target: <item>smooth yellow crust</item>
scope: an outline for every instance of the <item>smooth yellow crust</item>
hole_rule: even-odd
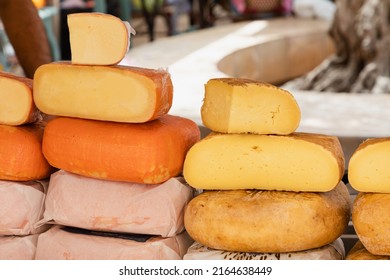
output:
[[[186,230],[194,240],[213,249],[242,252],[289,252],[305,250],[321,247],[337,239],[344,231],[349,221],[351,205],[350,197],[346,186],[341,182],[332,191],[323,193],[305,192],[262,191],[246,190],[214,191],[205,191],[191,200],[186,209],[184,219]]]

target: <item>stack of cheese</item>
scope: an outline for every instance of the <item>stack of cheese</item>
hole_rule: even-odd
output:
[[[165,71],[122,66],[116,65],[126,53],[130,35],[125,23],[111,15],[92,13],[68,15],[72,56],[72,62],[53,63],[41,66],[36,72],[34,78],[34,99],[39,109],[47,114],[55,116],[46,126],[43,139],[43,152],[48,161],[60,170],[51,176],[46,202],[43,223],[56,223],[54,227],[39,237],[36,259],[180,259],[192,241],[184,231],[184,207],[193,195],[192,188],[186,185],[180,176],[186,152],[200,138],[199,127],[190,120],[167,114],[172,104],[173,87],[169,74]]]
[[[348,224],[350,213],[350,198],[346,187],[341,180],[344,170],[344,161],[343,152],[337,138],[331,136],[294,132],[300,123],[300,110],[293,96],[288,92],[271,85],[243,79],[221,78],[209,80],[205,87],[205,96],[201,111],[203,124],[212,130],[211,134],[194,145],[187,154],[183,171],[184,177],[191,186],[203,192],[190,201],[185,213],[185,226],[187,231],[196,242],[185,255],[184,259],[232,259],[292,259],[296,258],[309,259],[340,259],[344,257],[343,243],[338,240]]]
[[[348,255],[348,259],[389,259],[390,255],[390,218],[388,214],[390,210],[390,166],[389,162],[390,154],[390,138],[371,138],[361,143],[351,157],[348,167],[348,179],[351,186],[359,192],[353,203],[352,214],[352,222],[359,240],[355,247]],[[366,254],[356,254],[357,251],[362,252]]]
[[[43,123],[40,123],[40,115],[33,101],[32,86],[32,80],[1,72],[0,77],[0,130],[0,259],[34,259],[38,233],[43,231],[45,227],[36,228],[35,225],[42,217],[45,192],[46,180],[54,170],[48,163],[42,153],[42,147]]]

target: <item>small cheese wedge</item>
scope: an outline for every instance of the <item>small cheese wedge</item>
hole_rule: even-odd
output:
[[[34,100],[37,107],[43,112],[50,115],[64,116],[100,120],[133,123],[141,123],[156,119],[168,113],[172,105],[173,87],[170,75],[167,71],[125,66],[90,66],[74,65],[64,62],[44,64],[38,68],[34,76]]]
[[[34,122],[39,120],[40,116],[39,110],[36,107],[33,100],[33,82],[30,78],[20,77],[10,73],[0,72],[0,124],[11,125],[20,125]]]
[[[135,34],[135,32],[128,23],[122,21],[113,15],[100,13],[75,13],[67,15],[67,22],[69,30],[71,54],[71,61],[75,64],[100,65],[114,65],[120,62],[124,57],[129,49],[130,41],[130,32]]]
[[[192,147],[186,155],[183,172],[186,181],[193,187],[199,189],[218,189],[222,190],[235,189],[253,189],[299,191],[314,191],[323,192],[332,190],[340,181],[344,173],[344,157],[340,142],[337,137],[307,133],[294,133],[286,136],[276,135],[230,134],[211,133]]]
[[[358,191],[365,192],[390,193],[390,138],[371,138],[373,139],[368,139],[359,145],[359,146],[353,154],[350,159],[348,167],[348,178],[352,187]]]
[[[301,117],[300,109],[296,101],[291,93],[287,91],[272,85],[251,80],[234,78],[218,78],[209,80],[205,86],[205,95],[203,104],[201,110],[201,115],[203,124],[210,129],[217,132],[229,133],[279,134],[286,135],[295,131],[299,125]]]

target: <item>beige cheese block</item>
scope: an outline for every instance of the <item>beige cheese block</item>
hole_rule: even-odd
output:
[[[100,13],[75,13],[67,15],[67,25],[68,23],[72,63],[76,64],[97,65],[114,65],[120,62],[124,57],[129,49],[130,41],[130,33],[136,33],[127,22],[122,21],[113,15]]]
[[[131,240],[126,238],[114,237],[110,235],[106,236],[104,232],[93,232],[93,234],[75,233],[81,230],[73,228],[71,232],[60,226],[55,226],[39,236],[35,260],[42,260],[181,260],[193,241],[186,232],[184,232],[176,236],[165,238],[153,236],[144,242]]]
[[[40,235],[36,234],[35,235],[17,236],[0,236],[0,260],[34,260],[35,258],[36,249],[38,237]]]
[[[40,66],[34,74],[34,100],[37,107],[43,112],[50,115],[54,115],[99,120],[132,123],[143,123],[160,117],[167,114],[172,105],[173,87],[170,75],[167,71],[125,66],[94,66],[74,65],[67,62],[56,62]]]
[[[340,181],[344,173],[344,156],[338,137],[306,133],[295,133],[286,136],[274,135],[234,134],[224,134],[212,133],[194,145],[187,154],[185,159],[183,173],[186,180],[192,187],[200,189],[254,189],[300,191],[316,191],[323,192],[332,190]]]
[[[374,193],[359,193],[355,199],[353,204],[352,217],[352,221],[357,235],[364,246],[372,255],[386,255],[390,256],[390,220],[389,216],[390,210],[390,194]]]
[[[390,137],[388,138],[378,138],[368,139],[359,145],[359,146],[353,154],[350,159],[348,167],[348,176],[349,182],[355,190],[362,192],[390,193]]]
[[[299,125],[301,117],[300,109],[295,99],[290,92],[269,84],[246,79],[230,78],[218,78],[209,80],[205,86],[205,95],[203,104],[201,110],[201,115],[203,124],[210,129],[217,132],[230,133],[280,134],[285,135],[294,132]]]
[[[185,184],[183,177],[171,178],[164,183],[151,185],[94,179],[74,174],[61,170],[51,175],[48,191],[45,202],[45,209],[43,222],[52,223],[87,229],[115,232],[160,235],[164,237],[176,235],[184,230],[184,208],[193,196],[193,190]]]
[[[388,256],[374,255],[367,251],[367,250],[363,245],[360,240],[358,240],[348,253],[346,257],[346,260],[390,260],[390,256]]]
[[[328,192],[296,192],[241,190],[215,191],[205,191],[191,200],[186,209],[184,219],[186,231],[196,241],[208,247],[219,250],[243,252],[278,253],[299,251],[312,249],[327,245],[340,237],[347,227],[350,215],[351,201],[348,190],[344,183],[340,182],[336,188]]]
[[[32,181],[24,182],[2,181],[0,179],[0,235],[27,235],[41,232],[48,228],[44,225],[37,227],[36,223],[43,218],[45,193],[48,183],[47,181]]]
[[[36,107],[33,98],[33,80],[24,77],[20,77],[10,73],[0,72],[0,124],[16,126],[19,125],[35,122],[41,119],[40,111]]]
[[[259,253],[226,251],[211,249],[195,241],[189,248],[183,259],[186,260],[343,260],[345,256],[345,251],[343,242],[340,237],[333,242],[318,248],[303,251],[283,253]]]

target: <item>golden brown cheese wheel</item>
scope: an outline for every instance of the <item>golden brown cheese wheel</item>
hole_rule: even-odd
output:
[[[348,253],[346,257],[346,260],[390,260],[390,256],[373,255],[368,251],[367,250],[361,242],[362,241],[358,240]]]
[[[341,236],[348,224],[350,213],[351,203],[349,193],[344,183],[340,182],[332,191],[319,193],[309,192],[258,191],[250,190],[205,191],[192,199],[186,209],[184,218],[186,230],[194,240],[213,249],[243,252],[288,252],[306,250],[320,247],[332,242]]]

